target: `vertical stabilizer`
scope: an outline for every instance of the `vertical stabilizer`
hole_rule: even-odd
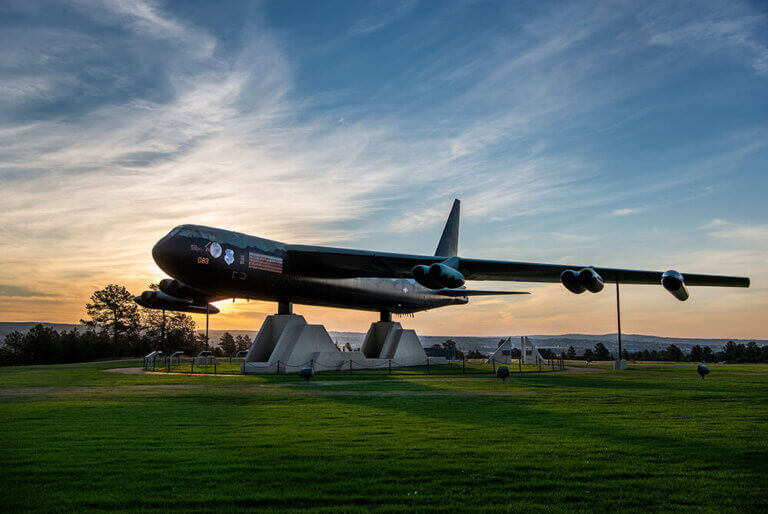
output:
[[[452,257],[457,256],[458,244],[459,223],[460,219],[460,200],[455,199],[434,256],[439,256]]]

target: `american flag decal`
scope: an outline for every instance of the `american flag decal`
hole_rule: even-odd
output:
[[[277,273],[283,273],[283,260],[280,258],[262,254],[251,252],[249,252],[249,261],[248,265],[250,269],[257,269]]]

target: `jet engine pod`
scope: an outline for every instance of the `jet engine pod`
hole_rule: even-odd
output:
[[[579,280],[578,274],[573,270],[566,270],[561,273],[560,278],[563,285],[570,291],[575,294],[579,294],[583,293],[586,289],[582,283]]]
[[[443,289],[443,286],[442,286],[430,278],[429,273],[429,267],[422,265],[416,265],[412,271],[412,275],[415,281],[421,285],[429,289],[436,290]]]
[[[686,301],[689,297],[689,293],[686,287],[683,276],[678,271],[670,270],[663,273],[661,281],[662,286],[680,301]]]
[[[158,285],[161,291],[171,296],[179,298],[206,301],[210,296],[204,292],[189,286],[174,279],[162,279]]]
[[[587,290],[593,293],[597,293],[603,290],[604,284],[602,277],[592,268],[583,268],[578,275],[579,281],[585,288]]]
[[[134,298],[135,302],[144,307],[152,309],[161,309],[186,312],[215,314],[220,311],[215,305],[204,303],[196,303],[191,300],[183,298],[179,298],[165,293],[161,291],[144,291],[141,295]]]
[[[464,284],[465,280],[463,275],[459,271],[455,269],[440,263],[434,263],[429,268],[429,277],[434,281],[444,287],[452,289],[460,287]]]

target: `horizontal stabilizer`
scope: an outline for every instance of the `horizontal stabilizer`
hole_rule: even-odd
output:
[[[480,290],[456,289],[443,289],[434,291],[433,290],[432,294],[444,296],[456,297],[465,296],[479,296],[502,295],[517,295],[530,294],[530,292],[518,291],[502,291]]]

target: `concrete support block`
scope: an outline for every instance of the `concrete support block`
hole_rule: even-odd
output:
[[[309,325],[301,315],[287,314],[280,314],[267,317],[246,356],[241,369],[245,373],[278,373],[295,372],[303,367],[311,365],[316,371],[337,370],[348,370],[351,362],[353,370],[407,366],[426,365],[427,356],[414,330],[404,330],[398,322],[377,322],[372,324],[359,351],[351,352],[340,352],[322,325]]]

